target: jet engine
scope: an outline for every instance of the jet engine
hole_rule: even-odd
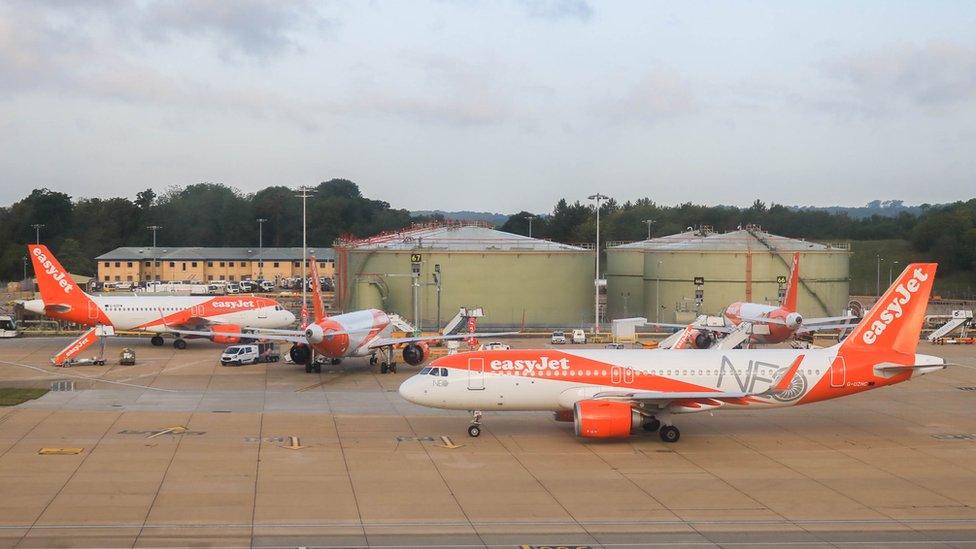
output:
[[[628,437],[632,431],[641,428],[643,421],[643,416],[632,408],[630,404],[625,402],[594,400],[583,400],[575,403],[574,410],[574,428],[577,436],[589,438],[621,438]]]
[[[429,345],[425,342],[419,342],[417,343],[410,343],[403,348],[402,354],[404,362],[412,366],[417,366],[424,362],[429,356]]]
[[[212,334],[210,340],[215,343],[224,344],[235,344],[241,341],[241,327],[237,325],[215,325],[211,327]]]
[[[311,352],[309,346],[302,344],[294,344],[289,351],[289,355],[292,361],[296,364],[307,364],[311,357]]]
[[[329,357],[334,358],[339,358],[343,357],[349,346],[349,336],[342,325],[335,321],[329,319],[325,319],[308,326],[305,331],[305,336],[309,343],[315,346],[316,350]]]
[[[707,331],[693,330],[690,338],[693,348],[698,349],[708,349],[715,342],[715,338],[712,332]]]
[[[793,312],[787,315],[785,319],[785,323],[788,328],[794,331],[802,325],[803,319],[801,315],[797,313]]]

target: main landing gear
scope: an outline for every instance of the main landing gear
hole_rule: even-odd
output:
[[[467,430],[470,437],[476,437],[480,436],[481,432],[481,420],[483,415],[482,411],[472,411],[473,419]]]
[[[662,441],[669,443],[677,442],[680,438],[680,431],[676,426],[669,424],[662,425],[662,423],[657,417],[650,417],[642,425],[644,431],[649,432],[658,432],[659,435]]]
[[[395,374],[397,371],[397,364],[394,359],[394,350],[391,345],[387,351],[387,359],[380,363],[380,373],[385,374],[389,372]],[[370,364],[374,365],[376,361],[375,354],[370,360]]]
[[[186,349],[187,345],[186,340],[181,338],[176,338],[173,343],[173,346],[175,349],[182,350]]]
[[[160,346],[164,345],[164,340],[162,336],[156,335],[151,338],[150,341],[153,346]]]

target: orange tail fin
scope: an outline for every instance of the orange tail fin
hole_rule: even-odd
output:
[[[108,319],[102,312],[73,280],[65,269],[45,245],[28,245],[29,255],[31,259],[46,315],[84,324],[109,323]]]
[[[799,252],[794,252],[791,269],[789,275],[786,291],[781,305],[790,312],[797,312],[797,298],[799,271],[799,264],[800,256]]]
[[[322,299],[320,283],[318,274],[318,270],[316,258],[313,256],[309,256],[311,264],[312,299],[313,303],[314,322],[318,322],[327,318]]]
[[[893,284],[882,296],[841,345],[841,348],[854,348],[879,352],[894,351],[898,353],[913,355],[916,350],[938,264],[932,263],[914,263],[908,265]]]

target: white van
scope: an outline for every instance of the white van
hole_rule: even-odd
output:
[[[239,365],[252,364],[260,362],[278,362],[280,356],[272,343],[260,343],[258,344],[248,344],[234,345],[226,348],[223,352],[220,358],[221,365]]]
[[[19,336],[19,331],[17,327],[16,322],[12,317],[4,315],[0,317],[0,338],[11,338]]]
[[[572,333],[571,340],[572,344],[585,344],[587,340],[586,334],[584,330],[580,329],[574,329]]]
[[[230,295],[231,294],[238,294],[241,292],[239,284],[231,282],[226,285],[226,293]]]

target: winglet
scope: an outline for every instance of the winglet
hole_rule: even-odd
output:
[[[780,393],[788,390],[805,355],[799,355],[794,361],[786,372],[782,376],[778,378],[776,382],[768,392]]]
[[[786,290],[783,301],[781,305],[790,312],[797,312],[797,298],[799,270],[799,264],[800,256],[799,252],[794,252]]]
[[[314,320],[317,323],[327,318],[324,308],[321,293],[320,283],[318,274],[317,261],[315,256],[309,256],[311,263],[312,293]]]

